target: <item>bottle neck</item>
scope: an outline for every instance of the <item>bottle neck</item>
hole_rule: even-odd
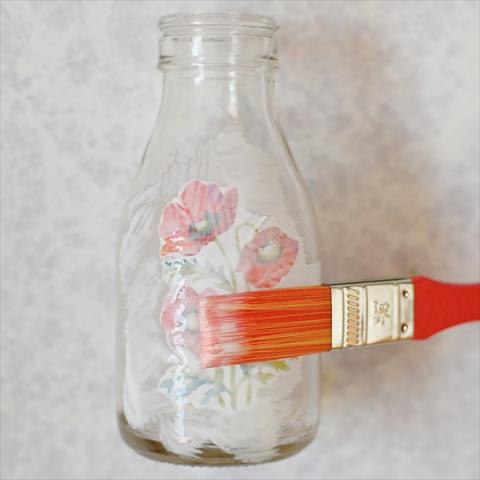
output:
[[[239,127],[243,136],[256,136],[265,135],[274,118],[272,101],[273,95],[273,76],[277,66],[275,32],[277,28],[273,20],[256,15],[228,14],[182,14],[162,18],[160,22],[161,35],[159,68],[164,72],[162,103],[156,129],[155,138],[179,144],[188,142],[192,145],[214,138],[219,132],[233,126]]]
[[[191,122],[192,120],[202,123],[216,121],[228,121],[240,123],[254,117],[270,116],[273,111],[273,101],[274,80],[273,71],[264,70],[212,69],[206,68],[191,70],[168,70],[164,72],[162,103],[160,115],[170,122],[175,119]]]

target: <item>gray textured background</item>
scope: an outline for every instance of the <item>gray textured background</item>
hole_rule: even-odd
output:
[[[178,10],[240,10],[273,15],[282,27],[278,35],[281,66],[277,93],[281,118],[294,153],[316,200],[322,235],[324,279],[329,282],[421,273],[452,281],[479,281],[479,2],[204,2],[6,1],[2,4],[2,310],[1,469],[5,479],[327,478],[479,478],[479,462],[479,325],[471,324],[443,333],[426,342],[323,355],[322,421],[316,441],[299,455],[280,463],[236,469],[195,469],[156,463],[136,455],[120,442],[114,421],[113,280],[116,223],[126,189],[148,138],[161,97],[161,76],[156,70],[158,16]]]

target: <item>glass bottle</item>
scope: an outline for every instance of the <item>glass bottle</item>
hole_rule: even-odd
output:
[[[315,435],[318,420],[319,368],[318,355],[259,363],[207,369],[198,367],[198,336],[197,309],[200,296],[262,289],[314,284],[321,282],[315,218],[306,188],[295,165],[278,122],[273,100],[274,76],[277,64],[274,35],[277,27],[272,19],[253,15],[225,13],[219,14],[177,14],[161,18],[160,68],[163,72],[163,95],[159,114],[138,173],[130,190],[121,221],[118,257],[119,315],[118,332],[118,421],[122,437],[135,451],[155,459],[177,463],[219,465],[257,463],[285,457],[302,449]]]

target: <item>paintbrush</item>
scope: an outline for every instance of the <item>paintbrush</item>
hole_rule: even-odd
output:
[[[480,284],[449,284],[421,277],[409,279],[391,280],[264,290],[242,293],[202,297],[200,301],[200,362],[204,368],[244,363],[259,362],[304,355],[342,348],[369,345],[408,339],[424,339],[440,331],[461,323],[480,319]]]

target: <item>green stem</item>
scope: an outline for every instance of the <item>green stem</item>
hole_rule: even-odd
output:
[[[252,376],[248,375],[247,391],[246,400],[246,404],[250,406],[252,394],[251,377]]]
[[[215,379],[217,387],[220,386],[224,386],[223,379],[224,378],[223,371],[223,367],[219,367],[215,368]],[[222,397],[221,398],[221,393],[217,393],[217,400],[222,407],[225,407],[225,403]],[[231,392],[227,389],[228,393],[231,394]]]
[[[232,409],[236,409],[237,386],[236,385],[236,365],[232,365],[231,367],[230,365],[231,381],[230,383],[231,387],[231,405]]]
[[[236,387],[236,395],[241,392],[241,388],[245,382],[247,382],[246,393],[246,404],[250,406],[252,394],[251,377],[251,376],[248,372],[243,374],[242,378]]]
[[[230,271],[231,275],[231,280],[233,292],[236,293],[238,290],[234,272],[226,252],[223,246],[217,237],[214,241],[217,246],[221,252],[225,259],[226,264]]]
[[[235,235],[236,245],[239,255],[241,254],[240,235],[239,236],[240,231],[243,227],[248,226],[253,229],[256,234],[257,230],[257,227],[253,224],[249,222],[246,222],[236,227],[235,231]],[[247,291],[250,291],[250,286],[246,278],[244,277],[243,276],[245,285]]]
[[[248,226],[254,230],[254,233],[256,233],[258,229],[257,228],[254,224],[247,222],[246,222],[236,227],[235,232],[236,244],[239,255],[241,251],[240,240],[240,239],[239,235],[240,231],[243,227]]]

